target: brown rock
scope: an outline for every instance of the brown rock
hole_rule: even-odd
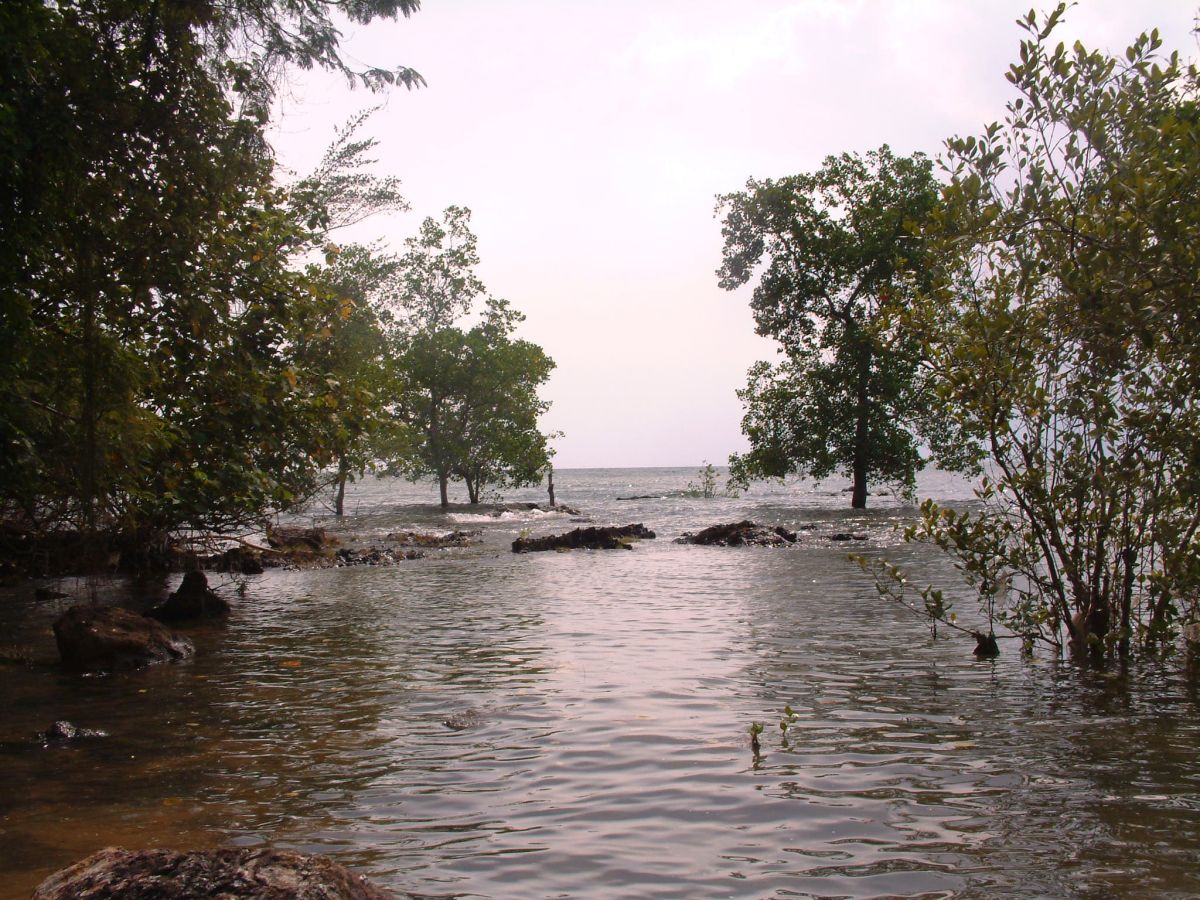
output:
[[[772,527],[763,526],[747,520],[739,522],[712,526],[694,534],[688,533],[681,536],[677,542],[711,546],[741,546],[745,545],[764,546],[780,546],[794,544],[797,539],[796,534],[780,526]]]
[[[140,668],[151,664],[187,658],[195,652],[190,640],[172,632],[157,620],[120,608],[81,604],[70,608],[54,624],[54,633],[63,663],[70,668],[81,670],[124,670]]]
[[[305,855],[292,851],[263,848],[226,848],[202,852],[182,853],[166,849],[132,851],[110,847],[48,877],[35,891],[33,900],[96,900],[119,897],[127,900],[207,900],[211,898],[258,898],[262,900],[393,900],[397,897],[325,857]]]
[[[208,586],[206,576],[200,570],[186,573],[178,589],[168,597],[165,602],[149,611],[148,615],[162,621],[175,622],[204,619],[222,618],[230,613],[230,604],[223,598],[213,592]]]
[[[319,552],[325,549],[331,542],[324,529],[282,526],[267,529],[267,539],[270,546],[275,549],[292,551],[301,550],[307,550],[313,552]]]
[[[512,552],[519,553],[567,549],[632,549],[630,541],[634,539],[655,539],[655,533],[639,523],[623,526],[617,526],[578,528],[565,534],[535,538],[518,538],[512,545]]]

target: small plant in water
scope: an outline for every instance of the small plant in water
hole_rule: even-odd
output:
[[[761,748],[759,736],[763,733],[763,725],[758,722],[753,722],[750,726],[749,730],[752,753],[756,759],[761,756]]]
[[[689,481],[684,490],[685,496],[698,497],[709,499],[716,497],[717,483],[717,477],[716,468],[705,459],[702,466],[698,471],[699,484]]]

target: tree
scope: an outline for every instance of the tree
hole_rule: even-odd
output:
[[[1026,640],[1103,655],[1159,645],[1181,617],[1195,617],[1200,588],[1200,401],[1200,81],[1195,68],[1161,55],[1158,33],[1142,34],[1121,58],[1051,41],[1067,7],[1061,5],[1044,19],[1030,12],[1020,23],[1029,35],[1007,77],[1017,90],[1003,123],[989,125],[982,136],[948,141],[949,185],[935,235],[945,275],[915,313],[946,413],[978,438],[989,462],[978,511],[954,512],[929,503],[912,535],[949,550],[991,616]]]
[[[370,170],[375,139],[358,139],[355,134],[376,108],[357,113],[339,131],[314,172],[291,187],[289,194],[295,218],[317,232],[325,245],[325,263],[308,266],[309,279],[336,302],[336,313],[309,344],[312,366],[323,373],[328,402],[335,411],[328,442],[333,463],[334,512],[343,516],[346,482],[360,476],[393,451],[398,432],[387,399],[398,391],[388,359],[390,346],[387,335],[393,318],[387,304],[395,292],[400,260],[377,245],[331,243],[331,233],[383,213],[409,210],[397,177],[377,175]]]
[[[469,230],[470,210],[450,206],[439,223],[427,217],[417,235],[406,242],[408,248],[400,263],[400,327],[395,332],[395,367],[401,390],[394,398],[397,416],[407,429],[408,447],[392,464],[413,479],[432,477],[438,482],[441,506],[448,507],[448,483],[456,477],[466,481],[471,503],[477,503],[486,484],[536,484],[548,462],[547,437],[538,431],[537,418],[548,406],[537,398],[537,390],[548,378],[554,364],[538,346],[511,337],[522,316],[505,301],[488,298],[480,321],[467,330],[454,323],[471,313],[486,290],[472,269],[479,262],[475,237]]]
[[[538,389],[548,380],[555,364],[540,347],[527,341],[512,339],[512,333],[524,316],[509,307],[506,301],[490,299],[484,320],[467,333],[467,353],[461,361],[461,380],[456,402],[455,429],[461,437],[462,455],[454,470],[467,486],[470,504],[479,503],[484,488],[490,485],[513,487],[538,484],[549,465],[548,437],[539,431],[539,417],[550,405],[538,398]]]
[[[292,503],[312,487],[314,470],[326,455],[324,390],[296,351],[337,307],[290,265],[295,256],[314,246],[314,231],[289,216],[286,197],[273,183],[273,163],[262,129],[279,68],[291,64],[352,70],[340,59],[330,12],[347,5],[323,1],[164,4],[147,0],[67,0],[54,4],[20,0],[0,6],[4,52],[0,72],[0,334],[7,347],[0,369],[0,514],[7,523],[36,534],[75,528],[104,554],[102,533],[125,545],[146,545],[177,526],[225,528],[269,507]],[[352,3],[348,14],[357,21],[414,10],[411,0]],[[420,76],[403,71],[366,80],[417,83]]]
[[[724,256],[718,275],[721,287],[732,291],[759,275],[752,302],[758,333],[776,339],[787,359],[776,366],[762,361],[750,369],[748,385],[738,394],[747,408],[742,427],[752,446],[748,454],[731,457],[732,479],[743,484],[751,478],[807,474],[820,478],[840,471],[853,478],[852,506],[865,507],[870,480],[893,482],[911,490],[921,459],[913,431],[922,410],[918,356],[912,336],[895,328],[896,315],[926,278],[924,242],[918,232],[935,207],[937,195],[929,161],[921,154],[897,158],[886,145],[864,157],[851,154],[828,158],[820,170],[777,180],[748,181],[746,191],[720,196],[716,211],[723,215]]]

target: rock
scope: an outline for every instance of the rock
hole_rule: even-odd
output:
[[[461,712],[451,715],[443,721],[443,725],[449,729],[456,731],[469,730],[477,727],[483,722],[483,717],[479,710],[473,709],[468,709]]]
[[[178,589],[168,597],[164,603],[150,610],[148,615],[161,621],[176,622],[220,618],[230,614],[230,603],[209,589],[205,575],[198,570],[186,573]]]
[[[0,666],[33,666],[33,652],[31,647],[20,645],[0,645]]]
[[[274,549],[292,552],[306,550],[312,552],[321,552],[331,543],[324,529],[282,526],[268,528],[266,534],[269,545]]]
[[[141,668],[152,664],[188,658],[195,652],[191,641],[170,631],[158,621],[121,608],[81,604],[70,608],[53,624],[54,631],[62,662],[69,668],[88,671],[93,670],[115,671]]]
[[[78,900],[82,898],[130,898],[134,900],[206,900],[210,898],[262,898],[278,900],[397,900],[395,896],[325,857],[304,855],[293,851],[264,848],[231,848],[183,853],[167,849],[133,851],[110,847],[46,878],[33,894],[34,900]]]
[[[424,558],[424,552],[416,549],[390,549],[375,547],[366,548],[343,548],[338,550],[335,556],[335,565],[339,567],[348,566],[385,566],[394,565],[403,560],[414,560]]]
[[[58,743],[67,743],[78,739],[89,738],[108,737],[107,733],[103,731],[79,727],[65,720],[60,720],[54,722],[46,731],[38,733],[38,738],[43,744]]]
[[[37,587],[34,592],[34,599],[41,602],[67,598],[69,594],[47,588]]]
[[[512,543],[513,553],[520,553],[567,549],[632,549],[630,541],[634,539],[654,539],[656,534],[639,523],[623,526],[577,528],[565,534],[535,538],[519,538]]]
[[[264,570],[261,554],[246,547],[231,547],[225,551],[209,560],[211,567],[218,571],[223,572],[247,574],[262,574]]]
[[[794,544],[797,538],[796,534],[780,526],[772,528],[746,520],[736,523],[712,526],[694,534],[686,532],[676,542],[711,546],[768,546],[775,547]]]
[[[990,633],[985,635],[981,632],[972,632],[975,638],[977,643],[973,653],[977,657],[982,659],[989,658],[994,658],[1000,655],[998,644],[994,634]]]
[[[868,535],[864,533],[858,533],[840,532],[829,535],[828,540],[836,542],[859,541],[867,541]]]
[[[482,530],[461,531],[457,530],[448,533],[436,534],[409,531],[389,533],[384,539],[406,546],[428,548],[460,547],[469,545],[482,535]]]

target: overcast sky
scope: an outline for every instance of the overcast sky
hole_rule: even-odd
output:
[[[379,140],[379,171],[401,177],[412,212],[372,222],[355,237],[381,236],[398,248],[424,218],[454,203],[472,208],[486,287],[528,315],[520,335],[541,345],[559,364],[543,396],[554,403],[543,425],[566,433],[555,442],[557,467],[696,465],[744,449],[737,391],[752,361],[775,357],[772,343],[756,336],[748,307],[750,286],[732,294],[717,288],[722,243],[714,196],[742,188],[747,178],[777,177],[815,169],[829,153],[864,152],[887,142],[898,153],[938,154],[947,136],[973,134],[1002,115],[1010,94],[1004,76],[1023,34],[1014,23],[1031,0],[743,0],[427,0],[412,19],[344,29],[344,50],[355,63],[412,66],[428,80],[426,89],[392,91],[365,131]],[[273,132],[281,163],[301,173],[311,170],[340,122],[379,99],[332,76],[300,73],[291,82]],[[1119,53],[1141,31],[1159,27],[1167,47],[1194,59],[1193,4],[1179,0],[1082,0],[1069,15],[1060,37]]]

